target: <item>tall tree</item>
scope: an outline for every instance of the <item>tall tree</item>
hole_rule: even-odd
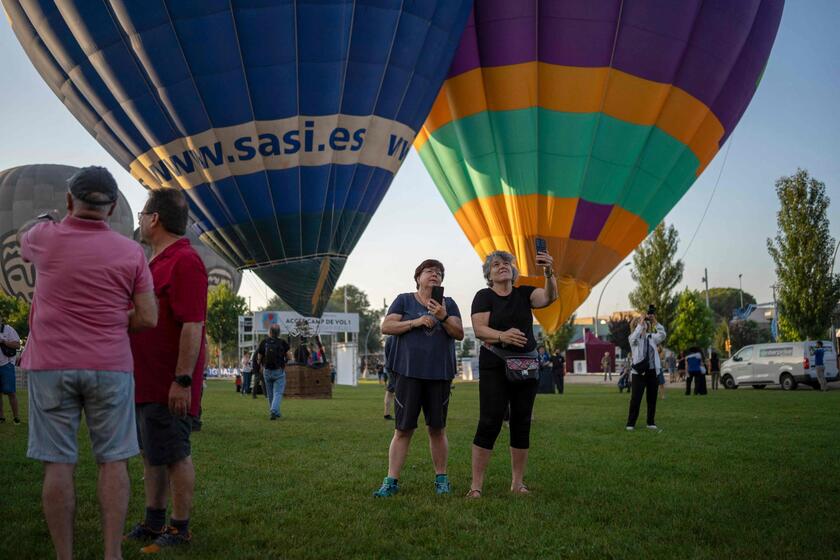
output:
[[[547,348],[552,354],[558,347],[561,351],[565,351],[571,341],[575,331],[574,322],[577,314],[572,314],[566,322],[556,331],[552,334],[546,336],[544,340],[547,346]]]
[[[768,250],[775,263],[778,289],[777,298],[779,313],[801,339],[821,339],[825,337],[831,322],[832,313],[840,299],[840,275],[833,274],[831,267],[835,241],[829,233],[828,209],[830,202],[823,183],[809,176],[806,170],[798,169],[793,176],[780,178],[776,183],[776,192],[780,202],[780,209],[777,215],[778,231],[775,240],[767,239]]]
[[[640,312],[645,312],[649,304],[656,304],[658,320],[668,329],[670,328],[677,300],[674,290],[683,277],[684,265],[682,261],[676,258],[679,240],[678,232],[673,225],[666,227],[664,222],[659,224],[643,243],[634,252],[631,275],[637,286],[629,295],[630,304]]]
[[[730,321],[733,316],[733,311],[741,307],[740,301],[741,297],[741,293],[738,288],[720,287],[709,289],[709,303],[717,321],[721,320]],[[754,296],[747,292],[743,292],[743,301],[745,307],[751,304],[755,304],[756,300]],[[701,298],[705,299],[705,289],[700,292]]]
[[[247,313],[247,303],[244,298],[233,293],[227,284],[219,284],[208,291],[206,332],[211,341],[222,350],[222,360],[226,359],[236,361],[238,350],[238,317]]]
[[[668,334],[668,346],[678,351],[682,351],[694,346],[705,348],[710,345],[715,329],[712,311],[706,307],[705,302],[700,296],[698,292],[687,289],[680,294],[671,328]]]

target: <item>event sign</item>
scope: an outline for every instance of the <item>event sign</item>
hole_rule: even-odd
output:
[[[359,315],[355,313],[335,313],[325,312],[320,318],[310,317],[304,317],[294,311],[262,311],[254,313],[254,328],[256,333],[267,333],[272,324],[279,324],[282,333],[295,335],[302,334],[314,334],[359,333]]]

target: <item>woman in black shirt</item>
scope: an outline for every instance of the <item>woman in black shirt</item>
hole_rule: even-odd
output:
[[[501,354],[513,352],[519,355],[534,354],[537,346],[533,331],[532,309],[549,306],[557,298],[557,285],[552,268],[553,258],[547,253],[537,253],[537,264],[544,268],[546,278],[545,289],[528,286],[513,287],[518,275],[513,254],[497,250],[488,256],[483,266],[483,273],[489,287],[481,290],[475,296],[472,306],[472,322],[475,334],[483,343],[479,356],[479,370],[480,416],[472,448],[472,484],[467,496],[473,498],[481,497],[485,471],[496,439],[501,430],[505,410],[510,404],[510,446],[512,469],[511,492],[524,494],[529,492],[523,481],[528,454],[531,416],[538,385],[536,380],[512,382],[507,379],[504,360],[488,348],[492,345]]]

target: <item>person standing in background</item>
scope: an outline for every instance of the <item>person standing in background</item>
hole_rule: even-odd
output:
[[[562,352],[558,347],[551,359],[552,373],[553,379],[557,393],[564,394],[565,359]]]

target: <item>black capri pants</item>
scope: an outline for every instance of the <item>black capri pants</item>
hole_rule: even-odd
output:
[[[479,422],[473,442],[478,447],[491,450],[501,430],[506,409],[510,404],[510,447],[518,449],[529,449],[532,411],[538,388],[538,381],[514,382],[508,381],[503,367],[480,368],[479,386],[480,406]]]

